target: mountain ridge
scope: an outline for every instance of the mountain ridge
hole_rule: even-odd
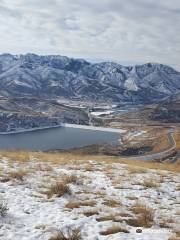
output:
[[[48,98],[59,98],[76,99],[84,101],[108,101],[121,103],[140,104],[148,104],[161,101],[180,90],[180,73],[169,66],[157,63],[148,63],[140,65],[130,66],[124,66],[117,63],[111,62],[91,63],[83,59],[76,59],[58,55],[46,55],[26,54],[14,55],[5,53],[0,55],[0,95],[6,97],[29,96],[36,96]]]

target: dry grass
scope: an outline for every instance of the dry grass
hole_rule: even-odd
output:
[[[0,154],[1,157],[6,157],[11,160],[9,161],[18,162],[25,162],[29,161],[31,157],[38,159],[42,162],[51,162],[51,164],[65,164],[69,163],[73,164],[78,165],[85,163],[91,159],[99,163],[104,162],[110,164],[114,163],[118,163],[127,164],[131,169],[134,168],[138,169],[136,168],[144,169],[143,171],[150,169],[165,170],[180,173],[180,161],[176,162],[175,164],[163,163],[152,162],[133,160],[125,159],[118,157],[99,156],[95,155],[89,155],[70,153],[60,153],[56,152],[52,153],[38,152],[13,151],[2,151]],[[88,166],[87,170],[91,170]]]
[[[179,151],[180,149],[180,129],[178,132],[174,133],[174,138],[176,142],[176,147]]]
[[[20,163],[28,162],[30,158],[30,156],[29,152],[23,151],[2,151],[1,153],[0,151],[0,156],[3,157],[7,158],[13,162],[22,162]]]
[[[118,213],[117,215],[115,214],[111,214],[109,215],[101,216],[96,218],[96,221],[101,222],[108,221],[119,222],[123,221],[122,220]]]
[[[8,173],[8,177],[11,179],[15,179],[19,181],[23,181],[25,176],[29,173],[28,172],[22,169],[20,169],[16,171],[12,171]]]
[[[167,135],[167,132],[165,131],[161,131],[156,138],[155,140],[154,138],[154,142],[156,142],[156,143],[153,149],[153,152],[159,152],[165,150],[169,148],[169,143]]]
[[[175,164],[165,163],[166,162],[162,163],[155,162],[151,161],[153,162],[147,161],[149,162],[145,161],[147,162],[140,160],[142,161],[134,160],[130,160],[126,159],[128,160],[121,160],[118,162],[123,163],[128,165],[128,167],[135,168],[139,167],[142,168],[146,169],[146,171],[149,169],[160,170],[164,170],[173,172],[178,173],[180,173],[180,162],[176,162]]]
[[[176,187],[176,191],[179,191],[180,193],[180,185],[179,183]]]
[[[121,206],[122,204],[118,201],[114,199],[105,199],[103,203],[105,205],[109,207],[113,207],[112,208]]]
[[[132,196],[127,196],[127,199],[132,200],[132,201],[135,200],[137,201],[138,197]]]
[[[159,226],[162,228],[171,228],[171,224],[175,222],[174,221],[173,219],[161,219],[159,222]]]
[[[97,209],[91,209],[93,210],[89,210],[82,213],[87,217],[93,216],[94,215],[98,215],[99,214],[99,210]]]
[[[104,236],[110,235],[118,233],[129,233],[129,231],[125,228],[119,226],[115,226],[115,225],[111,227],[110,227],[104,231],[101,231],[100,234]]]
[[[139,227],[143,227],[147,228],[151,227],[154,223],[154,211],[146,206],[138,203],[137,203],[130,209],[136,216],[136,218],[135,219],[131,219],[127,220],[128,224],[132,226]]]
[[[46,163],[40,163],[36,166],[36,170],[41,171],[45,171],[49,172],[53,171],[53,167]]]
[[[72,230],[69,226],[66,231],[62,231],[60,230],[53,236],[48,240],[82,240],[81,233],[81,232],[79,228],[73,229]]]
[[[89,172],[94,171],[94,165],[93,165],[89,163],[85,164],[83,167],[84,171],[85,171]]]
[[[95,219],[99,222],[109,221],[112,221],[116,220],[116,216],[112,215],[105,215],[107,216],[102,216]]]
[[[147,169],[146,169],[143,167],[138,167],[129,165],[128,168],[128,174],[143,174],[147,173]]]
[[[78,155],[69,153],[51,152],[38,152],[24,151],[20,151],[16,150],[18,151],[1,151],[0,153],[0,157],[4,157],[9,159],[9,161],[23,163],[29,162],[32,158],[35,158],[37,162],[39,161],[44,163],[51,162],[51,164],[63,164],[72,163],[76,165],[81,163],[81,161],[79,161],[81,155]],[[85,157],[84,161],[85,160],[89,160],[90,159]]]
[[[46,193],[48,198],[50,198],[54,195],[58,196],[56,197],[61,197],[66,194],[71,194],[71,191],[67,183],[62,181],[58,182],[57,182],[53,184],[52,184]]]
[[[70,201],[70,202],[66,204],[66,208],[72,209],[76,208],[80,208],[82,206],[87,206],[92,207],[96,205],[96,202],[92,200],[87,200],[89,201]]]
[[[171,237],[167,240],[180,240],[180,231],[178,231],[173,234],[175,235]]]
[[[143,181],[141,185],[142,185],[147,188],[156,188],[156,189],[160,187],[160,183],[156,182],[154,182],[156,181],[151,179],[147,179]]]
[[[68,184],[74,183],[74,184],[78,182],[78,177],[75,175],[68,175],[63,178],[63,182],[67,183]]]

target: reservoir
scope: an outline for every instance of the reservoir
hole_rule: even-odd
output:
[[[114,132],[110,130],[108,131],[102,129],[102,130],[84,128],[74,127],[66,127],[63,126],[59,127],[42,129],[38,129],[33,131],[27,131],[14,133],[4,134],[0,134],[0,150],[30,150],[43,151],[61,149],[68,149],[86,146],[94,144],[107,143],[114,145],[118,143],[121,135],[120,131]]]

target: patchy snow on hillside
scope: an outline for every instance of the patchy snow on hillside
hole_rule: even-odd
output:
[[[101,111],[91,112],[91,115],[98,116],[105,115],[109,115],[113,113],[114,111],[109,110],[107,111]]]
[[[78,230],[82,238],[76,239],[93,240],[115,240],[119,239],[124,240],[162,240],[177,239],[175,235],[179,236],[180,212],[179,203],[179,199],[180,174],[159,170],[153,170],[117,163],[110,163],[91,161],[80,161],[65,163],[61,163],[41,162],[40,160],[30,157],[27,162],[22,161],[16,162],[3,157],[0,161],[0,240],[48,240],[57,235],[61,229],[66,235],[67,229]],[[3,204],[9,209],[4,211],[2,215],[2,208]]]
[[[125,88],[130,91],[138,91],[139,88],[138,88],[137,84],[136,84],[134,79],[130,77],[125,81],[124,86]]]

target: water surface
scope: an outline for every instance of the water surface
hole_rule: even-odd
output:
[[[58,149],[68,149],[72,148],[85,146],[93,144],[103,143],[116,144],[120,137],[120,133],[113,132],[109,132],[94,130],[84,129],[69,127],[59,127],[57,128],[52,128],[39,130],[28,132],[15,133],[4,135],[0,135],[0,149],[3,150],[40,150],[42,151]]]

